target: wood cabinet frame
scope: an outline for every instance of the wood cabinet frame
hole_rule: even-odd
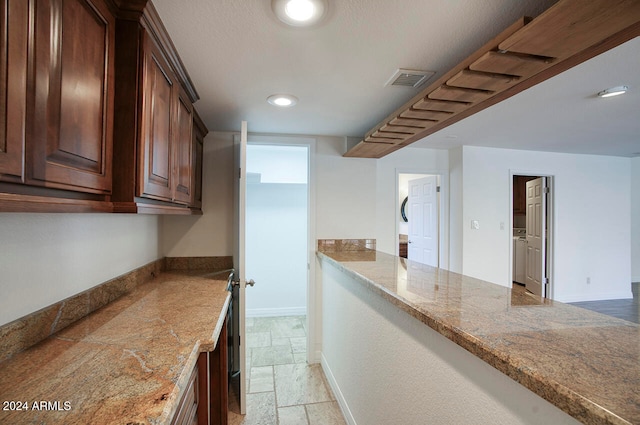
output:
[[[193,103],[198,100],[198,95],[152,3],[147,0],[0,0],[0,115],[4,121],[0,127],[0,212],[118,212],[164,214],[201,214],[202,141],[208,130],[195,114]],[[150,87],[150,76],[163,77],[167,84],[164,91]],[[152,74],[150,64],[156,64]]]

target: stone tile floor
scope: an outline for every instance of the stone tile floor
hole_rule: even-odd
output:
[[[288,316],[283,317],[247,318],[246,327],[247,361],[248,379],[247,412],[245,416],[239,415],[236,393],[230,391],[229,425],[346,425],[339,407],[326,380],[319,364],[310,365],[306,363],[306,316]]]

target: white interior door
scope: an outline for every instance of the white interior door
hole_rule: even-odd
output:
[[[414,261],[433,266],[438,268],[438,210],[437,187],[437,176],[429,176],[409,181],[408,196],[409,211],[408,224],[408,259]]]
[[[239,319],[239,326],[238,330],[239,346],[240,394],[239,393],[240,409],[242,414],[246,414],[247,375],[246,362],[245,325],[246,291],[245,252],[246,195],[246,158],[247,136],[247,122],[243,121],[241,125],[241,133],[240,138],[235,140],[235,172],[237,177],[234,189],[235,201],[235,235],[234,264],[236,271],[236,280],[239,284],[239,303],[237,304]]]
[[[547,185],[545,176],[526,182],[526,238],[527,244],[525,284],[527,290],[537,295],[545,296],[546,260],[546,201],[545,190]]]

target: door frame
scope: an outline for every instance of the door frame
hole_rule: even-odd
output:
[[[310,137],[283,135],[265,135],[248,133],[248,145],[289,146],[303,146],[308,148],[307,166],[308,164],[307,175],[307,290],[306,294],[307,302],[307,312],[306,316],[307,326],[307,363],[320,363],[320,347],[316,340],[320,338],[319,323],[319,316],[321,309],[318,298],[316,284],[316,263],[315,259],[316,251],[316,199],[315,176],[316,138]]]
[[[401,205],[399,184],[400,174],[411,174],[434,175],[440,177],[439,215],[438,222],[439,235],[438,246],[438,268],[449,270],[449,176],[448,171],[440,170],[397,167],[395,171],[394,209],[395,225],[394,229],[395,255],[399,256],[399,225],[401,214],[400,209]]]
[[[513,228],[514,224],[513,219],[513,176],[546,177],[549,190],[549,194],[547,198],[547,209],[546,213],[547,231],[546,265],[548,284],[545,293],[545,298],[554,299],[555,280],[554,277],[554,251],[555,231],[556,215],[554,197],[555,199],[555,176],[551,173],[542,170],[538,171],[514,169],[509,169],[509,230],[508,234],[509,240],[509,273],[508,275],[510,284],[509,287],[513,287],[513,262],[515,253],[513,247]]]

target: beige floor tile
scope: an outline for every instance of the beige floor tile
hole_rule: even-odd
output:
[[[262,332],[270,330],[274,322],[279,320],[281,318],[275,317],[255,317],[251,330],[253,332]]]
[[[302,353],[306,352],[307,344],[307,338],[305,337],[298,337],[296,338],[290,338],[290,341],[293,353]]]
[[[308,425],[307,415],[304,406],[292,406],[288,407],[282,407],[278,408],[278,425]]]
[[[270,329],[272,338],[295,337],[305,337],[306,333],[302,325],[302,321],[296,318],[291,318],[287,317],[273,322]]]
[[[291,339],[287,337],[283,337],[281,338],[272,338],[272,346],[286,346],[291,347]]]
[[[344,419],[324,377],[320,365],[306,365],[306,316],[289,316],[287,317],[247,318],[247,372],[248,388],[246,416],[240,416],[235,395],[230,392],[229,425],[329,425],[345,425]]]
[[[346,421],[345,421],[339,406],[337,402],[330,402],[304,405],[308,415],[309,425],[346,425]]]
[[[254,326],[255,318],[253,317],[246,317],[245,320],[245,325],[247,329],[252,327]]]
[[[251,363],[252,367],[289,364],[294,362],[293,355],[289,346],[276,346],[274,347],[264,347],[251,349]]]
[[[251,369],[249,383],[249,393],[270,392],[274,392],[273,366],[267,366],[265,367],[255,367]]]
[[[229,413],[228,425],[277,425],[276,412],[275,394],[272,392],[270,393],[247,394],[247,414],[243,416],[231,410]]]
[[[271,336],[270,332],[246,332],[246,347],[249,348],[268,347],[272,345]]]
[[[276,392],[278,396],[278,406],[281,407],[312,403],[316,403],[335,400],[328,388],[325,382],[320,365],[294,364],[288,364],[284,365],[279,365],[274,367]]]
[[[294,363],[300,364],[301,363],[306,363],[307,361],[307,356],[306,352],[302,352],[304,353],[295,353],[293,354],[294,358]]]

